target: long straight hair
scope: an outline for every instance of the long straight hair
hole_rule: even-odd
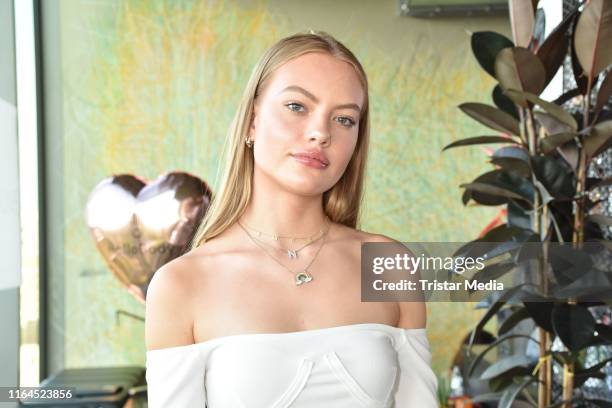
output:
[[[359,122],[358,140],[353,154],[344,173],[335,185],[323,194],[323,210],[332,222],[339,223],[355,229],[358,221],[363,192],[363,183],[370,133],[368,84],[365,72],[359,61],[348,48],[326,32],[299,33],[282,39],[266,51],[256,65],[250,77],[229,130],[223,154],[225,165],[219,184],[219,190],[214,196],[208,209],[199,225],[190,245],[191,250],[220,234],[235,223],[244,213],[252,195],[252,179],[254,168],[254,160],[252,152],[245,143],[253,117],[253,111],[255,100],[261,93],[277,68],[287,62],[304,54],[313,52],[326,53],[350,64],[354,67],[362,86],[365,98]]]

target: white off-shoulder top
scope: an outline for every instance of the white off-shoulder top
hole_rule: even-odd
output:
[[[146,374],[149,408],[327,408],[353,408],[357,407],[376,408],[424,408],[437,407],[437,380],[431,368],[431,355],[425,329],[404,329],[378,323],[365,323],[285,333],[261,333],[230,335],[195,344],[147,351]]]

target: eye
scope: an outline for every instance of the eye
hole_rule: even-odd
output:
[[[348,117],[338,117],[337,119],[342,126],[349,128],[353,127],[356,123],[352,118]]]
[[[289,109],[294,112],[303,112],[304,106],[298,103],[292,102],[285,105]],[[300,110],[301,109],[303,110]]]

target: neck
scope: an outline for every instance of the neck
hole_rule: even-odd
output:
[[[244,225],[267,234],[280,236],[303,237],[314,235],[326,226],[326,218],[322,205],[322,195],[304,196],[278,188],[271,189],[262,184],[267,183],[254,183],[253,195],[240,221]]]

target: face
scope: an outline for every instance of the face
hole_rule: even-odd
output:
[[[254,143],[255,179],[267,178],[283,188],[304,195],[318,195],[330,189],[342,176],[354,151],[358,138],[360,113],[364,102],[364,92],[358,77],[352,65],[325,53],[308,53],[293,59],[278,67],[255,102],[254,118],[249,134]]]

